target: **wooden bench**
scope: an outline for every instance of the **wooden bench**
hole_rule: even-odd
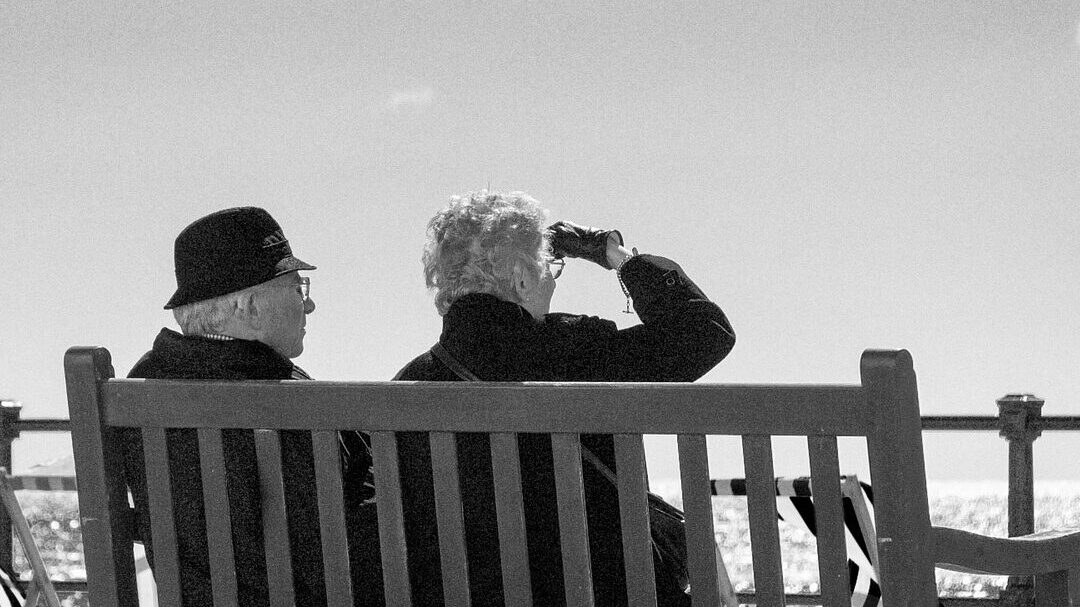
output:
[[[552,433],[567,604],[592,605],[579,433],[615,434],[627,586],[632,606],[655,605],[647,508],[643,434],[677,435],[677,440],[694,605],[719,605],[706,435],[739,435],[743,446],[757,605],[784,605],[771,436],[807,436],[816,507],[821,595],[824,605],[845,605],[849,601],[837,436],[865,437],[875,496],[877,548],[883,597],[888,607],[936,605],[935,561],[989,573],[1036,575],[1039,605],[1080,605],[1080,536],[1074,534],[1038,539],[994,539],[930,526],[919,408],[911,358],[906,351],[866,351],[861,360],[861,385],[550,384],[279,381],[275,382],[172,381],[114,379],[109,352],[102,348],[71,348],[64,358],[91,600],[95,607],[136,605],[128,498],[110,428],[141,427],[144,438],[160,605],[178,605],[177,568],[164,444],[166,428],[198,428],[205,493],[215,606],[244,604],[236,595],[224,484],[220,430],[230,428],[257,429],[266,537],[286,537],[277,431],[287,429],[312,431],[327,593],[332,605],[352,605],[336,429],[361,429],[372,433],[384,580],[389,605],[410,605],[395,431],[430,431],[446,604],[469,604],[453,432],[490,432],[496,483],[498,526],[507,605],[530,605],[516,432]],[[288,557],[272,550],[266,555],[271,597],[287,597]]]

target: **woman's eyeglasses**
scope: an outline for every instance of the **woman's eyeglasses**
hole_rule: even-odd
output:
[[[560,258],[555,259],[546,259],[547,268],[553,279],[558,279],[563,271],[565,264],[565,260]]]

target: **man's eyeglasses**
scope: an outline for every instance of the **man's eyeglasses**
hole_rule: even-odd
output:
[[[546,261],[548,270],[553,279],[558,279],[563,271],[565,264],[565,260],[560,258],[546,259]]]
[[[297,289],[301,296],[303,301],[307,302],[309,298],[310,288],[310,277],[300,277],[298,282],[296,285]]]

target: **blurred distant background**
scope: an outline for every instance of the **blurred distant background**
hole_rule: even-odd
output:
[[[233,205],[263,205],[281,222],[298,256],[315,264],[306,352],[297,362],[319,379],[387,379],[437,338],[441,323],[422,282],[419,260],[426,220],[453,194],[486,187],[525,190],[551,208],[551,218],[622,230],[630,246],[674,258],[729,315],[739,337],[735,351],[702,382],[858,382],[858,354],[868,347],[904,347],[914,356],[924,414],[995,414],[994,400],[1009,392],[1030,392],[1046,399],[1045,415],[1080,414],[1080,238],[1080,35],[1080,5],[1073,2],[624,2],[512,1],[499,3],[288,1],[93,3],[0,1],[0,256],[6,269],[0,318],[0,396],[23,402],[23,417],[67,417],[60,357],[69,345],[107,345],[122,376],[173,319],[160,308],[173,292],[172,239],[200,215]],[[926,435],[931,478],[1004,479],[1006,443],[989,433]],[[559,283],[554,309],[604,316],[630,326],[616,277],[586,263],[571,262]],[[1061,432],[1039,439],[1035,479],[1076,479],[1076,436]],[[66,453],[67,439],[28,435],[16,442],[16,471]],[[674,449],[661,440],[650,442],[650,469],[655,481],[675,476]],[[713,450],[716,475],[741,475],[737,446],[719,441]],[[802,473],[803,462],[780,455],[777,473]]]

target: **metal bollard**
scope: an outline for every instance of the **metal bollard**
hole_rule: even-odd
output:
[[[1007,440],[1009,445],[1008,530],[1009,537],[1021,536],[1034,532],[1033,441],[1040,436],[1042,431],[1041,411],[1044,401],[1030,394],[1009,394],[997,400],[1001,429],[999,435]],[[1029,607],[1034,604],[1033,579],[1029,576],[1010,576],[1006,589],[1000,595],[1001,604],[1018,607]]]
[[[18,427],[21,411],[21,403],[13,400],[1,400],[0,405],[0,465],[10,472],[12,471],[12,454],[11,445],[13,440],[19,437],[20,433]],[[0,552],[0,566],[6,571],[12,571],[13,552],[13,534],[10,517],[4,508],[0,508]]]

